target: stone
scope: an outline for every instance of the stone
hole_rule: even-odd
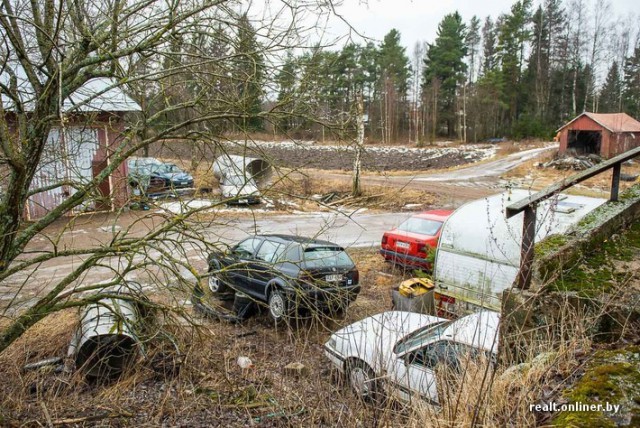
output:
[[[284,367],[284,371],[285,375],[293,377],[299,377],[308,376],[310,371],[308,367],[303,364],[299,362],[292,362]]]

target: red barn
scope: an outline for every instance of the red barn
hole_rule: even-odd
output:
[[[633,148],[640,146],[640,122],[624,113],[605,114],[584,112],[558,130],[560,145],[559,154],[597,154],[605,158],[610,158]]]

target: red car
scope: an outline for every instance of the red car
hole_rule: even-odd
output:
[[[436,248],[443,223],[454,212],[450,210],[431,210],[414,215],[392,230],[384,233],[381,244],[380,254],[388,261],[407,267],[431,269],[433,264],[427,260],[427,250]]]

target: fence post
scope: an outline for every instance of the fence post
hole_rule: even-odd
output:
[[[529,205],[524,209],[523,232],[521,250],[521,256],[520,267],[517,285],[519,289],[528,289],[530,285],[532,273],[532,268],[534,256],[536,217],[536,206]]]
[[[620,178],[621,168],[621,163],[619,162],[613,165],[611,188],[610,201],[614,202],[618,201],[619,189]]]

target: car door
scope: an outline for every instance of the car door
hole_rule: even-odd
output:
[[[281,243],[267,239],[265,239],[257,251],[254,259],[249,264],[249,277],[253,288],[264,297],[266,297],[266,287],[269,281],[279,274],[273,268],[274,264],[279,258],[282,253],[285,249],[285,245]]]
[[[257,295],[252,286],[249,273],[249,265],[253,262],[256,253],[263,239],[256,237],[250,237],[231,248],[229,256],[225,261],[225,266],[226,274],[235,288],[245,293],[252,295]]]
[[[457,369],[457,348],[453,342],[446,340],[438,340],[415,350],[409,352],[396,359],[393,374],[397,387],[396,395],[401,399],[410,402],[418,398],[433,404],[439,403],[438,388],[438,382],[443,380],[436,376],[449,369],[453,370]],[[437,367],[444,369],[435,371]]]

